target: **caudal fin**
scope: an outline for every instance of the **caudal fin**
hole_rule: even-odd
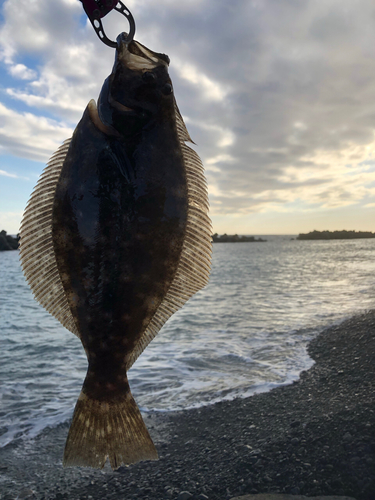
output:
[[[107,402],[91,399],[82,392],[79,397],[76,405],[64,452],[63,466],[78,466],[98,468],[103,468],[108,457],[113,470],[123,465],[127,465],[144,460],[156,460],[158,455],[135,401],[129,391],[119,402]]]

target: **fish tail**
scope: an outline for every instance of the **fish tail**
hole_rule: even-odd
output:
[[[103,468],[108,457],[113,471],[122,465],[127,465],[144,460],[158,460],[158,454],[142,418],[140,411],[130,391],[121,400],[108,402],[92,399],[82,391],[78,399],[75,409],[65,448],[63,462],[64,467],[68,466],[78,466],[98,468]]]

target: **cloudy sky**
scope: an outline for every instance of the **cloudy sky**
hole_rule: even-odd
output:
[[[167,53],[171,60],[170,71],[178,104],[206,169],[214,231],[243,234],[296,234],[312,230],[337,229],[375,230],[375,3],[370,0],[190,0],[184,2],[173,0],[127,0],[126,4],[134,15],[137,25],[136,39],[154,51]],[[16,234],[28,198],[48,158],[72,132],[89,100],[98,96],[103,81],[111,70],[115,51],[100,42],[86,18],[79,0],[7,0],[0,2],[0,228]],[[111,39],[128,28],[125,18],[114,11],[102,20]]]

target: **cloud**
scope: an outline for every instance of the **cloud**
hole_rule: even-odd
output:
[[[13,178],[17,178],[18,176],[14,174],[9,173],[3,170],[0,170],[0,175],[7,177]]]
[[[3,176],[11,178],[18,179],[29,180],[29,178],[21,176],[11,173],[8,172],[0,169],[0,176]]]
[[[1,152],[39,161],[47,161],[51,155],[61,144],[66,139],[70,137],[72,133],[72,129],[63,124],[44,117],[39,117],[29,113],[18,113],[6,107],[0,103],[0,136]]]
[[[171,59],[170,70],[179,107],[186,120],[190,133],[207,168],[212,214],[246,214],[280,211],[329,209],[365,203],[369,206],[374,195],[375,109],[375,60],[373,56],[375,33],[372,24],[375,8],[371,0],[307,0],[303,3],[288,0],[240,1],[232,3],[221,0],[196,0],[184,3],[165,0],[153,4],[145,0],[131,0],[127,4],[134,14],[137,25],[137,39],[154,50],[167,53]],[[89,99],[97,97],[103,81],[111,70],[114,52],[99,42],[90,24],[81,22],[82,7],[78,1],[49,2],[20,0],[16,3],[8,0],[3,5],[4,23],[0,30],[1,59],[16,81],[7,85],[7,106],[0,107],[0,143],[3,150],[35,159],[45,159],[69,134],[79,119]],[[102,21],[107,33],[113,40],[128,24],[118,13],[112,13]],[[11,106],[11,100],[28,111],[16,111]],[[39,61],[35,67],[27,62],[30,56]],[[36,116],[35,111],[50,118]]]
[[[2,9],[5,21],[1,29],[1,56],[6,62],[10,63],[21,54],[32,54],[33,56],[40,55],[44,56],[66,43],[73,35],[74,24],[71,17],[80,15],[82,7],[80,3],[72,0],[59,2],[43,2],[39,0],[31,2],[27,0],[18,0],[15,2],[8,0],[4,2]]]
[[[216,81],[210,78],[193,65],[182,61],[176,58],[173,63],[175,68],[179,74],[181,78],[192,84],[198,88],[198,91],[203,92],[206,99],[210,101],[220,101],[225,98],[226,94],[228,93],[228,89],[226,89]]]
[[[15,212],[1,212],[0,210],[0,230],[6,229],[9,234],[15,234],[19,231],[19,227],[22,219],[23,213],[23,211]],[[11,231],[8,231],[8,228],[12,228]]]
[[[18,78],[24,80],[31,80],[36,78],[37,74],[37,72],[28,68],[23,64],[15,64],[17,65],[12,65],[10,66],[8,71],[13,77]]]

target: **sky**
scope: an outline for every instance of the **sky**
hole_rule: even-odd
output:
[[[177,102],[206,171],[214,232],[233,234],[295,234],[315,230],[375,230],[375,3],[371,0],[182,0],[127,0],[126,4],[137,22],[136,39],[154,51],[169,54],[170,72]],[[103,82],[113,66],[114,50],[100,43],[78,0],[0,0],[0,228],[11,234],[17,234],[24,209],[37,180],[50,156],[72,133],[90,99],[97,99]],[[113,10],[103,21],[106,33],[112,40],[128,28],[126,19]]]

